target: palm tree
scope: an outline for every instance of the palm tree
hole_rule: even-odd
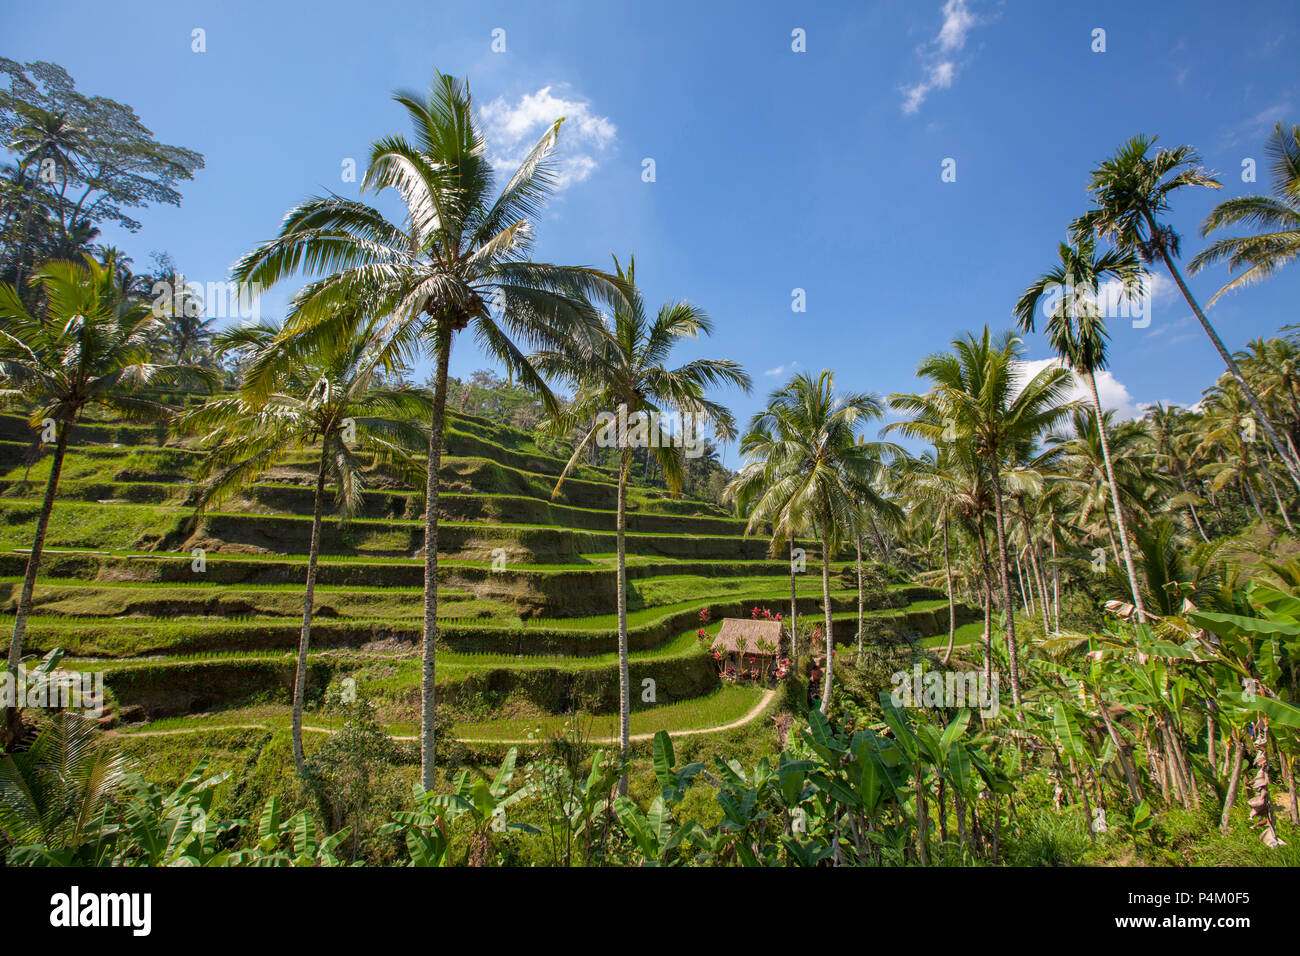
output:
[[[1007,332],[994,337],[987,325],[979,336],[970,333],[952,342],[953,352],[932,354],[919,364],[916,375],[933,383],[928,393],[890,395],[891,406],[914,417],[886,426],[886,431],[894,430],[937,444],[942,441],[969,440],[978,466],[986,470],[993,501],[998,548],[1002,607],[1005,614],[1010,679],[1015,706],[1020,706],[1019,666],[1015,632],[1015,614],[1011,596],[1003,485],[1003,465],[1026,460],[1037,438],[1053,428],[1072,408],[1064,401],[1073,377],[1069,371],[1058,366],[1046,367],[1022,384],[1016,375],[1024,353],[1019,339]]]
[[[379,377],[395,368],[393,350],[377,347],[375,321],[359,322],[354,313],[345,320],[351,331],[346,335],[284,337],[273,325],[240,326],[222,335],[217,344],[221,352],[243,351],[249,364],[245,383],[238,393],[213,399],[185,414],[177,424],[181,431],[201,436],[201,444],[211,449],[196,477],[205,482],[195,508],[199,515],[254,482],[289,449],[319,445],[303,613],[294,688],[292,724],[293,754],[299,774],[307,776],[302,737],[303,706],[326,485],[333,484],[339,504],[350,515],[363,503],[364,478],[358,453],[368,454],[374,464],[411,464],[411,456],[427,446],[427,434],[412,422],[429,420],[431,401],[426,392],[412,387],[386,388]]]
[[[409,113],[415,142],[394,135],[374,142],[362,189],[370,191],[396,190],[406,207],[402,225],[391,223],[376,207],[334,195],[311,198],[289,212],[279,235],[241,259],[233,273],[234,279],[267,288],[295,274],[326,274],[302,288],[287,326],[293,331],[331,320],[341,305],[367,295],[370,313],[389,317],[379,334],[410,357],[423,348],[435,358],[425,512],[425,596],[422,663],[421,780],[426,790],[435,787],[435,695],[437,622],[438,496],[447,392],[448,365],[455,335],[472,326],[478,346],[502,362],[519,382],[538,392],[551,410],[555,399],[520,348],[556,345],[597,319],[589,299],[618,298],[623,292],[610,276],[588,268],[553,265],[526,258],[535,234],[533,224],[554,184],[553,152],[561,125],[559,119],[531,150],[494,200],[495,178],[481,131],[475,121],[467,84],[436,72],[428,97],[402,91],[394,97]]]
[[[1274,419],[1287,425],[1288,447],[1294,451],[1300,441],[1300,346],[1295,335],[1285,337],[1257,338],[1248,342],[1245,350],[1237,355],[1244,373],[1255,385],[1261,401]]]
[[[626,552],[626,487],[635,447],[643,447],[657,462],[674,494],[680,490],[684,473],[686,435],[672,432],[661,416],[665,411],[683,414],[682,429],[707,424],[725,441],[735,437],[734,418],[726,408],[704,397],[706,388],[730,384],[748,391],[752,382],[736,361],[697,359],[670,370],[664,363],[679,342],[712,333],[712,321],[702,309],[683,300],[665,303],[651,320],[636,282],[634,258],[625,270],[614,257],[615,272],[621,287],[627,290],[627,303],[616,307],[610,325],[600,325],[558,347],[536,351],[532,363],[541,372],[562,378],[575,385],[576,395],[566,408],[553,412],[548,431],[558,438],[583,425],[584,432],[558,480],[552,497],[559,494],[565,479],[580,459],[588,443],[619,448],[616,515],[617,601],[620,689],[620,740],[624,757],[630,749],[630,689],[628,671]],[[619,791],[626,794],[627,774],[620,778]]]
[[[1017,304],[1015,311],[1021,331],[1034,332],[1038,309],[1053,300],[1047,319],[1045,333],[1052,348],[1074,373],[1087,381],[1098,423],[1106,477],[1116,516],[1117,531],[1138,620],[1144,619],[1145,613],[1105,431],[1101,425],[1103,414],[1095,374],[1106,367],[1108,334],[1098,298],[1100,284],[1107,279],[1118,280],[1126,294],[1141,292],[1145,272],[1132,252],[1112,250],[1097,256],[1093,240],[1089,235],[1073,246],[1063,242],[1058,245],[1059,262],[1028,287]]]
[[[103,844],[93,838],[100,836],[105,810],[127,781],[128,761],[124,754],[102,744],[96,721],[64,711],[55,712],[27,749],[0,757],[0,832],[12,847],[41,847],[46,860],[63,865],[93,865],[101,860],[76,857],[67,851],[102,849]]]
[[[27,120],[18,128],[8,146],[9,150],[21,155],[16,172],[20,187],[25,168],[33,163],[31,192],[28,196],[15,263],[16,269],[14,285],[22,289],[24,262],[32,218],[38,204],[34,196],[40,192],[39,179],[47,162],[52,162],[63,171],[62,190],[66,191],[68,181],[67,170],[73,166],[73,158],[86,147],[86,132],[74,124],[66,112],[55,112],[28,104],[18,104],[17,109]]]
[[[1236,225],[1250,226],[1263,230],[1255,235],[1220,239],[1196,255],[1188,265],[1192,275],[1226,260],[1231,270],[1246,269],[1227,283],[1206,303],[1210,306],[1225,293],[1268,278],[1276,269],[1300,256],[1300,125],[1293,125],[1287,131],[1279,121],[1264,147],[1272,160],[1270,196],[1251,195],[1232,198],[1217,205],[1201,224],[1201,235],[1206,236],[1217,230]]]
[[[1203,542],[1209,543],[1209,538],[1205,531],[1195,505],[1202,499],[1190,488],[1187,478],[1193,456],[1187,441],[1187,434],[1183,426],[1184,413],[1177,407],[1156,403],[1148,408],[1147,424],[1153,440],[1157,463],[1165,473],[1173,475],[1179,484],[1180,493],[1177,497],[1178,503],[1185,504]]]
[[[754,415],[740,442],[740,451],[746,462],[735,476],[723,489],[723,499],[734,503],[739,516],[750,516],[755,501],[768,489],[766,484],[773,476],[768,462],[774,460],[781,444],[787,440],[787,436],[775,436],[770,429],[781,424],[771,420],[767,413],[760,411]],[[807,515],[792,515],[788,525],[787,544],[789,561],[791,658],[797,660],[799,655],[797,586],[797,577],[799,562],[796,552],[796,539],[810,530]],[[774,536],[771,549],[773,554],[780,543]],[[752,527],[747,524],[746,535],[751,533]]]
[[[47,308],[35,316],[27,310],[13,285],[0,285],[0,403],[33,408],[28,421],[35,430],[53,431],[54,452],[20,594],[8,656],[8,667],[15,672],[22,658],[25,631],[45,537],[72,428],[86,409],[97,405],[134,422],[160,421],[172,415],[172,408],[138,394],[141,387],[153,384],[211,383],[212,373],[186,365],[157,365],[147,362],[147,351],[156,323],[144,301],[120,296],[112,270],[88,257],[82,262],[59,260],[48,263],[30,277],[31,284],[39,287]],[[17,733],[19,710],[12,707],[8,714],[8,733]]]
[[[1222,452],[1221,459],[1204,467],[1203,471],[1212,477],[1212,486],[1218,491],[1235,479],[1246,491],[1261,522],[1266,521],[1255,494],[1255,488],[1260,477],[1268,485],[1284,524],[1291,533],[1296,533],[1269,467],[1269,461],[1259,454],[1252,432],[1253,419],[1233,381],[1221,377],[1220,382],[1206,390],[1203,410],[1201,443],[1196,452],[1203,454],[1217,449]]]
[[[897,506],[881,497],[874,486],[881,472],[881,462],[897,449],[885,443],[859,441],[856,432],[860,425],[879,418],[884,410],[879,397],[865,393],[835,394],[833,372],[823,370],[817,378],[801,373],[770,395],[765,409],[756,416],[750,429],[773,437],[771,441],[751,446],[749,466],[742,471],[736,493],[752,501],[746,533],[770,525],[773,545],[792,539],[807,523],[821,542],[825,643],[825,664],[820,711],[828,714],[832,687],[834,648],[829,576],[830,562],[844,542],[861,534],[862,516],[868,511],[897,516]]]
[[[1183,296],[1240,388],[1298,489],[1300,485],[1300,463],[1288,452],[1237,364],[1189,290],[1174,261],[1180,250],[1180,237],[1170,226],[1158,222],[1158,217],[1169,210],[1169,198],[1176,190],[1193,185],[1219,189],[1221,184],[1201,168],[1199,155],[1188,145],[1158,150],[1154,156],[1147,156],[1156,139],[1138,135],[1123,144],[1113,158],[1107,159],[1090,175],[1089,184],[1096,205],[1073,222],[1076,241],[1094,234],[1109,238],[1119,250],[1136,254],[1146,263],[1160,257]]]
[[[936,524],[941,528],[944,565],[945,586],[949,609],[949,639],[942,663],[948,663],[954,648],[956,630],[951,541],[951,525],[962,527],[975,520],[982,520],[978,499],[978,482],[969,482],[970,473],[962,473],[960,469],[960,448],[952,443],[946,443],[918,457],[901,457],[897,460],[898,484],[904,496],[922,516],[922,522],[931,528]]]
[[[216,319],[203,319],[204,302],[194,292],[184,276],[173,269],[163,274],[159,281],[168,292],[155,298],[154,311],[162,320],[163,338],[159,344],[178,362],[187,361],[197,364],[211,364],[211,347],[216,334]]]
[[[1125,527],[1146,518],[1146,504],[1150,496],[1149,486],[1166,484],[1164,477],[1156,473],[1151,437],[1143,423],[1134,421],[1116,421],[1114,411],[1106,410],[1100,418],[1080,407],[1074,409],[1061,432],[1048,436],[1048,448],[1039,459],[1040,463],[1050,462],[1057,473],[1057,478],[1079,498],[1079,514],[1085,525],[1095,512],[1100,512],[1118,565],[1122,565],[1118,528],[1121,519]],[[1115,475],[1115,492],[1100,496],[1096,490],[1108,486],[1107,454],[1111,462],[1109,472]],[[1119,519],[1112,523],[1111,510],[1119,512]]]

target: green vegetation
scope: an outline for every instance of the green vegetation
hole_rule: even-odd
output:
[[[739,441],[745,464],[734,476],[663,416],[699,416],[719,442],[740,434],[714,391],[751,382],[731,360],[671,361],[678,345],[713,329],[705,310],[681,300],[648,310],[630,261],[609,273],[531,259],[532,228],[552,186],[557,122],[503,184],[494,177],[465,83],[437,73],[429,94],[398,94],[413,134],[376,141],[364,184],[401,196],[403,218],[330,194],[291,209],[278,235],[241,259],[235,278],[268,286],[309,277],[282,323],[216,332],[191,310],[184,287],[157,308],[113,250],[49,251],[73,238],[59,201],[35,206],[29,164],[53,157],[75,173],[86,145],[58,112],[32,115],[2,256],[18,284],[0,284],[0,625],[11,630],[4,718],[0,750],[0,861],[28,865],[911,865],[1297,863],[1300,817],[1295,777],[1300,750],[1300,553],[1293,488],[1300,488],[1300,339],[1291,328],[1231,356],[1180,281],[1178,244],[1161,220],[1183,187],[1215,185],[1191,151],[1135,137],[1092,174],[1090,206],[1014,309],[1022,333],[1042,331],[1061,361],[1024,378],[1025,342],[985,325],[919,362],[917,394],[837,393],[832,371],[798,375],[772,392]],[[1103,286],[1138,292],[1156,261],[1173,276],[1228,367],[1195,410],[1160,408],[1124,422],[1102,408],[1095,378],[1107,365]],[[1233,287],[1268,276],[1294,256],[1292,201],[1220,205],[1204,230],[1259,223],[1276,232],[1220,241],[1192,261],[1247,269]],[[466,330],[510,373],[451,380],[450,350]],[[1296,193],[1298,130],[1272,139],[1281,194]],[[865,433],[890,411],[885,429],[928,444],[919,455]],[[420,352],[435,358],[427,388],[408,380]],[[1078,375],[1091,400],[1068,400]]]

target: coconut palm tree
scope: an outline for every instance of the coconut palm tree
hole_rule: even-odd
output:
[[[249,368],[242,388],[232,395],[217,397],[183,415],[177,424],[180,431],[197,435],[209,452],[196,476],[203,483],[195,508],[199,515],[251,484],[288,451],[304,446],[318,449],[303,613],[293,696],[292,737],[294,758],[299,774],[307,776],[302,737],[302,720],[322,521],[327,485],[334,485],[336,500],[345,513],[354,513],[362,505],[364,486],[362,454],[375,465],[400,465],[409,476],[414,470],[412,456],[427,447],[427,434],[415,423],[429,420],[432,401],[427,392],[413,387],[387,388],[379,379],[396,368],[393,351],[376,341],[376,320],[360,321],[354,313],[344,320],[350,334],[285,337],[275,325],[240,326],[220,336],[216,345],[222,353],[242,352]]]
[[[1168,479],[1156,473],[1152,440],[1145,424],[1137,421],[1117,421],[1113,410],[1105,410],[1100,419],[1090,410],[1076,406],[1060,431],[1047,437],[1047,449],[1039,461],[1050,461],[1059,481],[1073,490],[1078,497],[1091,496],[1096,489],[1108,486],[1107,453],[1110,459],[1110,472],[1116,475],[1115,491],[1106,494],[1099,507],[1109,540],[1120,564],[1119,520],[1112,521],[1112,512],[1120,511],[1125,527],[1147,518],[1147,505],[1152,496],[1149,487],[1154,484],[1164,490]],[[1089,519],[1088,505],[1083,505],[1082,515]]]
[[[1219,289],[1207,303],[1209,307],[1225,293],[1268,278],[1279,268],[1300,255],[1300,125],[1293,125],[1287,130],[1279,121],[1264,147],[1272,162],[1270,196],[1251,195],[1232,198],[1216,205],[1200,226],[1202,237],[1227,227],[1241,225],[1263,230],[1254,235],[1219,239],[1196,255],[1189,264],[1189,272],[1195,274],[1226,260],[1231,271],[1244,270]]]
[[[766,412],[760,411],[754,415],[740,442],[740,450],[745,462],[741,469],[723,489],[723,499],[735,503],[738,515],[747,517],[751,514],[754,503],[766,489],[773,474],[768,462],[774,461],[780,446],[788,438],[772,434],[772,427],[781,425],[771,420]],[[807,514],[791,515],[788,525],[787,545],[789,561],[791,658],[797,660],[799,655],[797,585],[800,562],[796,553],[796,540],[809,532],[810,528]],[[773,537],[771,548],[772,554],[782,543]],[[751,524],[746,526],[746,536],[752,532]]]
[[[439,472],[442,457],[449,361],[456,333],[472,328],[478,346],[501,362],[520,383],[538,392],[550,409],[556,401],[520,348],[557,345],[597,318],[590,301],[622,296],[616,280],[594,269],[549,264],[528,258],[537,219],[555,183],[553,154],[562,120],[557,120],[529,152],[499,192],[466,83],[436,72],[428,96],[403,91],[393,97],[409,114],[414,140],[392,135],[374,142],[362,189],[368,191],[395,190],[405,206],[402,224],[391,223],[377,207],[335,195],[311,198],[289,212],[279,235],[245,256],[233,270],[234,279],[268,288],[296,274],[319,276],[301,290],[286,326],[292,331],[331,321],[341,306],[366,294],[370,313],[388,317],[379,334],[411,357],[422,350],[434,358],[425,515],[425,596],[422,663],[421,780],[426,790],[434,788]]]
[[[112,269],[87,256],[82,262],[59,260],[48,263],[30,277],[47,307],[35,315],[27,310],[13,285],[0,285],[0,404],[30,408],[29,423],[54,450],[17,607],[7,666],[15,672],[22,660],[24,637],[45,537],[71,432],[86,408],[101,407],[134,422],[155,422],[168,418],[174,410],[139,393],[145,385],[211,383],[214,377],[209,371],[186,365],[155,365],[147,361],[148,347],[157,325],[144,300],[120,296]],[[8,730],[12,735],[18,729],[18,708],[8,710]]]
[[[944,443],[918,457],[900,457],[897,461],[898,485],[903,495],[923,517],[923,522],[931,528],[936,524],[941,528],[945,583],[949,612],[949,639],[942,663],[948,663],[955,645],[956,618],[953,583],[951,532],[954,525],[960,528],[983,518],[978,501],[978,474],[961,470],[961,449],[954,443]]]
[[[1097,421],[1102,422],[1103,414],[1095,374],[1106,368],[1108,333],[1099,300],[1101,283],[1110,279],[1119,282],[1125,294],[1132,295],[1142,291],[1145,272],[1132,252],[1113,250],[1097,255],[1092,237],[1086,236],[1073,246],[1063,242],[1058,245],[1058,263],[1028,287],[1017,304],[1015,312],[1021,331],[1035,331],[1037,313],[1041,307],[1047,311],[1045,333],[1052,348],[1066,365],[1088,384]],[[1138,619],[1145,618],[1145,611],[1107,441],[1106,429],[1099,424],[1097,432],[1100,436],[1106,477],[1115,513],[1119,541]]]
[[[614,258],[615,275],[627,294],[626,304],[616,307],[610,324],[598,326],[554,348],[539,350],[531,357],[535,369],[566,380],[577,389],[573,399],[564,409],[554,411],[547,430],[557,438],[582,425],[585,429],[554,488],[553,497],[558,496],[569,473],[579,462],[588,443],[619,449],[616,514],[617,600],[620,688],[620,740],[625,757],[630,747],[630,689],[628,671],[626,552],[626,488],[634,450],[643,447],[658,465],[674,494],[682,487],[687,443],[702,451],[701,426],[708,424],[716,435],[726,441],[735,437],[734,419],[728,409],[704,396],[708,388],[728,384],[748,391],[752,382],[736,361],[697,359],[671,369],[665,365],[674,347],[683,341],[712,333],[712,321],[701,308],[685,301],[666,302],[651,319],[636,281],[634,257],[625,268]],[[626,774],[619,783],[620,793],[626,793]]]
[[[1173,475],[1181,490],[1176,502],[1171,499],[1170,506],[1177,504],[1185,505],[1203,542],[1208,544],[1209,540],[1195,506],[1203,500],[1189,486],[1188,477],[1193,456],[1192,449],[1187,441],[1188,433],[1182,420],[1187,416],[1177,407],[1156,403],[1148,408],[1147,426],[1152,438],[1157,466],[1162,473]]]
[[[129,767],[127,756],[103,744],[96,721],[65,711],[56,711],[27,749],[0,756],[0,833],[12,847],[42,848],[41,857],[56,865],[95,865],[102,862],[96,852],[105,845],[95,838],[101,836],[105,810],[126,784]]]
[[[51,111],[29,104],[17,103],[16,108],[27,120],[14,131],[14,137],[7,145],[9,150],[20,155],[17,170],[17,178],[21,188],[24,169],[33,164],[31,187],[27,198],[15,263],[16,271],[13,285],[22,289],[27,245],[33,217],[39,204],[35,198],[41,191],[39,182],[51,162],[62,174],[60,201],[68,183],[68,170],[73,167],[74,157],[85,149],[87,140],[86,131],[75,125],[66,112]]]
[[[1188,145],[1159,150],[1148,156],[1156,139],[1138,135],[1124,143],[1114,156],[1102,162],[1090,175],[1089,184],[1096,205],[1074,221],[1072,227],[1076,241],[1091,235],[1105,236],[1120,250],[1138,255],[1145,263],[1160,259],[1178,286],[1184,298],[1240,388],[1296,486],[1300,490],[1300,463],[1290,454],[1264,412],[1259,399],[1185,283],[1175,261],[1180,252],[1180,237],[1171,227],[1158,221],[1169,209],[1169,197],[1183,187],[1221,188],[1220,182],[1201,168],[1199,155]]]
[[[1199,455],[1219,451],[1218,459],[1203,468],[1204,473],[1212,478],[1212,486],[1218,491],[1235,479],[1244,488],[1261,522],[1266,521],[1256,495],[1256,488],[1262,493],[1262,486],[1267,484],[1286,529],[1294,534],[1295,530],[1269,467],[1270,461],[1260,454],[1254,436],[1254,421],[1235,383],[1225,377],[1205,391],[1200,445],[1196,450]]]
[[[883,408],[879,397],[865,393],[835,394],[833,372],[823,370],[816,378],[801,373],[770,395],[765,409],[756,416],[751,428],[773,437],[770,442],[751,446],[751,468],[741,474],[746,483],[735,490],[752,502],[746,533],[770,525],[774,547],[794,537],[807,524],[821,541],[825,663],[820,710],[828,713],[833,680],[834,646],[829,574],[831,560],[845,541],[860,535],[864,516],[871,511],[896,517],[900,512],[896,505],[880,496],[875,486],[882,473],[882,462],[898,450],[887,443],[858,441],[858,427],[881,416]]]
[[[1285,337],[1257,338],[1248,342],[1246,349],[1236,354],[1244,373],[1256,388],[1261,401],[1273,420],[1285,424],[1289,448],[1294,450],[1300,442],[1300,343],[1294,334]]]
[[[952,352],[932,354],[918,365],[917,376],[932,383],[928,394],[891,394],[889,403],[912,418],[889,424],[885,429],[932,442],[971,440],[975,458],[986,472],[993,499],[1003,610],[1005,614],[1010,679],[1015,706],[1020,706],[1019,664],[1015,633],[1014,606],[1011,599],[1003,477],[1005,467],[1028,459],[1035,443],[1073,409],[1065,399],[1072,383],[1072,373],[1058,366],[1048,366],[1023,383],[1018,371],[1024,355],[1020,340],[1008,332],[995,337],[986,325],[978,336],[970,332],[952,342]]]

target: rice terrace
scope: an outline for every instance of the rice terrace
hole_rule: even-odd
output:
[[[381,3],[362,24],[338,7],[142,4],[92,39],[16,10],[0,70],[0,625],[10,641],[0,689],[0,868],[36,873],[33,923],[149,935],[184,884],[65,879],[65,868],[352,868],[351,891],[414,893],[403,868],[888,867],[901,874],[963,866],[998,875],[990,885],[1049,907],[1050,885],[1010,878],[1027,866],[1097,874],[1095,927],[1252,928],[1270,911],[1250,877],[1167,880],[1172,870],[1300,865],[1300,331],[1293,308],[1300,235],[1300,126],[1292,54],[1300,18],[1288,4],[1057,7],[975,0],[869,4],[627,7]],[[160,51],[156,73],[123,61],[117,35]],[[247,893],[257,884],[208,877],[204,892]],[[223,139],[208,110],[241,115]],[[66,3],[68,20],[97,19],[97,7]],[[321,58],[350,64],[321,87]],[[1084,123],[1024,124],[1088,109]],[[918,915],[936,883],[909,888]]]

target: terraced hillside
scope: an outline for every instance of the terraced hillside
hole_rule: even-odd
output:
[[[193,471],[199,454],[152,428],[100,421],[73,430],[26,637],[30,653],[64,648],[73,667],[105,671],[112,719],[137,732],[179,725],[214,726],[287,722],[310,530],[312,471],[307,453],[287,458],[239,500],[195,521]],[[441,512],[439,697],[462,740],[501,740],[548,728],[575,711],[591,714],[601,727],[617,709],[613,474],[582,466],[550,500],[563,463],[523,432],[458,414],[449,423]],[[628,531],[629,621],[633,688],[654,680],[653,702],[634,692],[633,732],[701,730],[755,717],[765,699],[757,688],[723,685],[697,632],[700,609],[710,607],[714,621],[759,606],[788,610],[789,582],[786,560],[766,557],[764,540],[743,537],[743,523],[706,502],[671,498],[659,490],[632,488]],[[308,700],[318,705],[329,683],[351,677],[358,693],[378,702],[381,720],[397,735],[414,734],[419,714],[419,650],[423,589],[422,494],[376,472],[359,515],[328,520],[323,535]],[[9,630],[49,465],[21,417],[0,416],[0,624]],[[947,631],[946,603],[930,589],[898,585],[873,589],[867,606],[871,634],[892,630],[925,639]],[[839,561],[833,600],[840,640],[853,639],[857,600]],[[820,568],[811,560],[799,586],[801,614],[820,611]],[[329,722],[319,713],[306,720],[313,727]]]

